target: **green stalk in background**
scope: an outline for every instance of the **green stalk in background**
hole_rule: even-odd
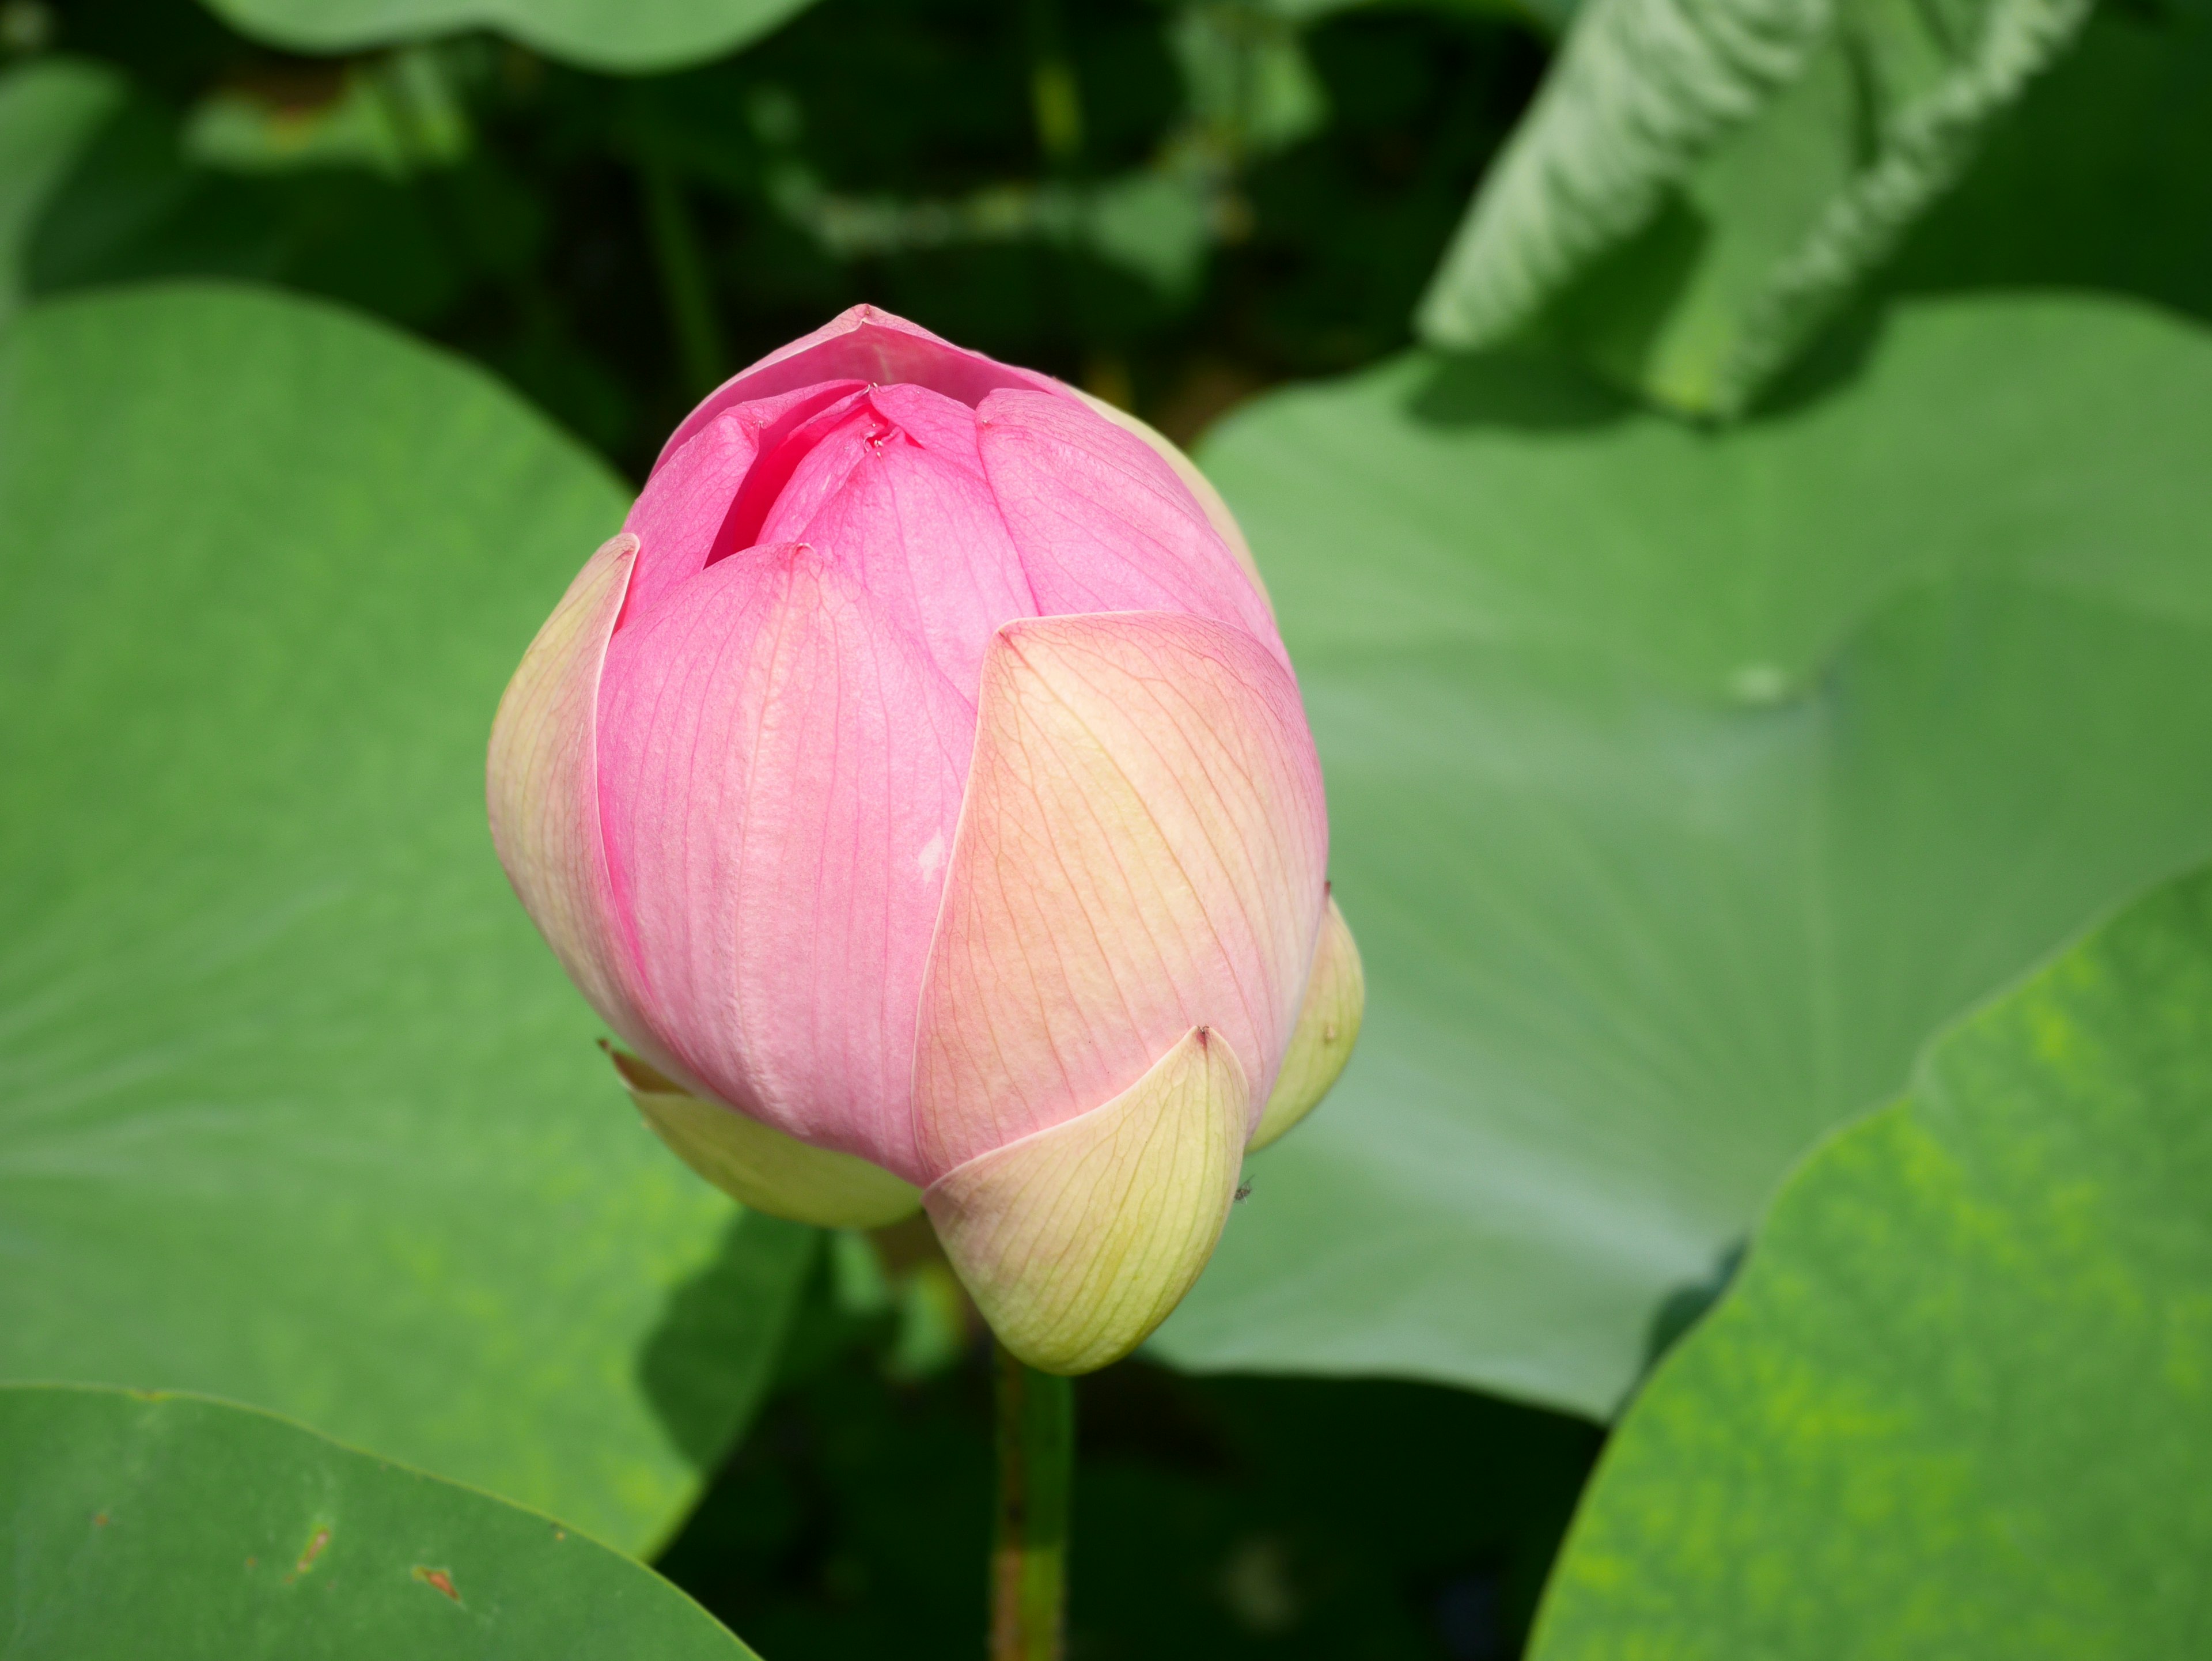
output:
[[[725,374],[726,356],[709,277],[693,217],[681,183],[673,169],[648,147],[637,162],[649,233],[678,361],[688,391],[696,397],[712,390]]]
[[[1066,51],[1057,0],[1026,0],[1024,19],[1031,62],[1030,86],[1033,119],[1039,148],[1048,171],[1061,174],[1073,169],[1081,158],[1084,124],[1080,92],[1073,66]]]
[[[998,1500],[992,1561],[991,1661],[1060,1661],[1064,1653],[1067,1524],[1073,1453],[1073,1402],[1071,1379],[1032,1370],[1002,1347],[994,1347]]]

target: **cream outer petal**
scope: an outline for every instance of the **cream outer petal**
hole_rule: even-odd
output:
[[[487,764],[487,806],[495,849],[522,904],[575,984],[612,1030],[657,1062],[661,1059],[639,1010],[638,982],[619,932],[602,849],[596,775],[596,704],[607,643],[624,599],[639,546],[636,537],[624,532],[606,542],[587,562],[526,653],[495,716]]]
[[[1364,1014],[1364,968],[1355,940],[1333,896],[1328,900],[1297,1025],[1249,1147],[1255,1152],[1285,1135],[1320,1103],[1339,1078],[1355,1044]]]
[[[1220,1035],[1199,1027],[1189,1031],[1127,1091],[1091,1112],[981,1155],[947,1173],[926,1190],[925,1203],[949,1259],[1002,1344],[1032,1367],[1064,1375],[1090,1372],[1127,1355],[1166,1317],[1199,1275],[1214,1250],[1233,1200],[1249,1109],[1248,1080],[1234,1052]]]
[[[973,759],[921,996],[914,1073],[915,1128],[922,1168],[931,1177],[1115,1098],[1193,1027],[1212,1027],[1247,1062],[1255,1121],[1290,1041],[1312,963],[1324,904],[1327,828],[1320,770],[1292,678],[1264,647],[1240,630],[1200,618],[1164,613],[1111,613],[1018,621],[1001,629],[986,655]]]
[[[887,1171],[855,1156],[807,1145],[731,1108],[695,1097],[635,1059],[615,1053],[617,1072],[649,1129],[696,1173],[747,1208],[799,1222],[827,1227],[869,1228],[884,1226],[912,1214],[922,1203],[920,1191]]]

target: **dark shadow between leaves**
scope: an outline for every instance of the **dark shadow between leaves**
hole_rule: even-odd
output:
[[[1887,310],[1868,302],[1855,303],[1824,326],[1809,347],[1758,395],[1747,414],[1746,422],[1783,417],[1796,413],[1842,392],[1864,371],[1887,326]]]
[[[1524,430],[1576,431],[1603,427],[1646,411],[1635,389],[1641,382],[1644,358],[1694,269],[1710,231],[1702,218],[1678,199],[1670,199],[1644,229],[1597,260],[1550,301],[1514,346],[1444,359],[1409,404],[1415,417],[1441,425],[1510,427]]]
[[[1739,1271],[1747,1249],[1747,1241],[1739,1239],[1722,1251],[1710,1274],[1703,1280],[1680,1287],[1668,1295],[1655,1312],[1647,1332],[1644,1357],[1638,1384],[1638,1388],[1669,1351],[1686,1336],[1723,1295]]]
[[[167,272],[148,271],[143,255],[145,246],[176,230],[207,182],[188,167],[180,153],[175,115],[158,102],[135,89],[83,143],[27,228],[22,257],[27,286],[35,295]],[[224,223],[222,232],[246,231],[221,275],[264,276],[268,263],[264,228]]]
[[[2212,70],[2212,11],[2191,0],[2141,0],[2132,6],[2101,8],[2085,27],[2078,45],[2033,83],[2017,107],[1992,128],[1966,179],[1914,227],[1876,286],[1888,295],[2073,291],[2126,295],[2212,321],[2212,174],[2201,163],[2212,141],[2212,101],[2203,92]]]
[[[1436,357],[1430,370],[1407,399],[1408,414],[1424,423],[1449,428],[1508,428],[1523,430],[1571,432],[1604,427],[1636,415],[1641,406],[1571,362],[1534,347]]]
[[[196,164],[185,154],[176,113],[145,94],[134,92],[85,143],[28,228],[23,254],[26,288],[39,297],[102,285],[180,277],[217,277],[282,283],[330,296],[404,325],[420,326],[441,314],[453,301],[462,276],[442,246],[422,191],[349,165],[316,165],[247,175]]]
[[[753,1213],[740,1212],[729,1221],[714,1259],[670,1293],[658,1322],[639,1353],[637,1376],[671,1443],[700,1471],[717,1467],[757,1405],[770,1379],[818,1238],[817,1230]]]

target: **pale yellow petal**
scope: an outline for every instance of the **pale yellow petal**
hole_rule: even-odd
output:
[[[1328,832],[1321,776],[1293,680],[1258,641],[1211,620],[1166,613],[1116,613],[1024,620],[1004,628],[985,660],[975,747],[921,1001],[914,1074],[916,1134],[925,1170],[933,1178],[983,1153],[1091,1111],[1127,1090],[1194,1026],[1224,1036],[1247,1073],[1253,1129],[1297,1022],[1323,913]]]
[[[487,803],[494,847],[525,908],[586,1000],[618,1034],[633,1044],[650,1047],[649,1033],[637,1011],[635,985],[614,917],[600,836],[595,745],[596,704],[607,644],[621,610],[639,545],[636,537],[623,533],[602,546],[586,564],[526,653],[495,715],[487,757]]]
[[[1215,1247],[1233,1199],[1248,1121],[1249,1086],[1243,1066],[1221,1034],[1194,1027],[1128,1090],[1094,1110],[971,1159],[928,1188],[924,1201],[949,1258],[1003,1345],[1031,1366],[1064,1375],[1093,1371],[1127,1354],[1164,1319],[1195,1281]]]
[[[616,1053],[616,1066],[647,1124],[696,1172],[744,1205],[768,1214],[827,1227],[870,1228],[889,1224],[911,1214],[922,1203],[920,1191],[890,1172],[857,1156],[810,1146],[726,1106],[695,1098],[636,1058]]]
[[[1351,1054],[1364,1016],[1364,969],[1356,943],[1333,897],[1329,898],[1298,1021],[1274,1086],[1249,1146],[1255,1151],[1281,1137],[1316,1106],[1336,1081]]]

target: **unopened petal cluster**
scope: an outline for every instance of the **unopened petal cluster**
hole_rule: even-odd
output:
[[[751,1206],[823,1225],[873,1226],[925,1206],[955,1268],[1004,1342],[1035,1366],[1080,1372],[1126,1354],[1182,1298],[1219,1238],[1246,1147],[1282,1134],[1328,1090],[1356,1036],[1363,995],[1357,952],[1328,894],[1322,784],[1295,679],[1249,554],[1219,497],[1165,440],[1048,378],[1000,364],[864,307],[745,371],[706,400],[673,435],[622,530],[586,566],[526,654],[494,725],[489,795],[495,845],[520,897],[580,988],[626,1046],[621,1075],[649,1123],[695,1169]]]

